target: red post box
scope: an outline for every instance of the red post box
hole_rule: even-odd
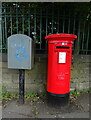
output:
[[[70,72],[72,56],[72,47],[73,41],[78,37],[75,35],[69,34],[65,34],[61,33],[59,34],[54,34],[46,36],[45,39],[49,40],[48,41],[48,68],[47,85],[47,91],[50,95],[55,96],[64,97],[68,95],[69,95],[70,91]]]

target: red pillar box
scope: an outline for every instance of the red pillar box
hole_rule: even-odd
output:
[[[54,34],[46,36],[46,37],[44,38],[48,40],[48,68],[47,85],[47,90],[48,94],[50,94],[54,96],[58,96],[63,97],[69,95],[70,91],[70,72],[72,57],[72,47],[73,41],[78,37],[75,35],[70,34],[66,34],[60,33],[62,34]]]

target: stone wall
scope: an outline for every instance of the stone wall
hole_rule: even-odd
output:
[[[25,70],[25,93],[36,93],[40,94],[44,93],[46,88],[47,72],[47,55],[35,55],[35,61],[34,68],[31,70]],[[71,72],[71,88],[74,89],[79,89],[81,90],[85,89],[89,89],[89,73],[90,75],[89,70],[90,58],[91,56],[87,55],[74,55],[73,58],[74,58],[72,63]],[[7,66],[7,54],[3,54],[2,57],[2,63],[0,59],[0,73],[2,69],[2,75],[0,75],[0,82],[2,78],[2,84],[3,90],[8,91],[11,93],[18,93],[19,91],[19,71],[15,69],[8,69]]]

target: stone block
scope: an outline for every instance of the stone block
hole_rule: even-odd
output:
[[[30,70],[25,70],[25,92],[29,93],[33,92],[41,94],[46,90],[47,74],[47,55],[35,55],[35,61],[34,68]],[[87,89],[89,86],[89,81],[91,77],[89,76],[91,75],[89,71],[90,71],[90,66],[89,68],[90,64],[89,58],[88,54],[87,56],[80,55],[82,56],[74,56],[73,65],[72,63],[71,72],[71,88],[82,89]],[[4,62],[0,62],[0,82],[1,80],[0,84],[2,81],[3,86],[5,86],[7,91],[11,92],[11,93],[15,92],[13,93],[18,93],[19,89],[19,70],[15,69],[8,69],[7,66],[7,62],[5,62],[5,58],[2,59],[4,59]],[[5,55],[3,56],[5,57]]]
[[[46,90],[45,86],[42,84],[25,84],[25,93],[32,93],[41,94],[45,92]]]
[[[87,89],[89,89],[89,82],[85,82],[81,83],[77,82],[79,83],[76,83],[76,89],[82,90]]]

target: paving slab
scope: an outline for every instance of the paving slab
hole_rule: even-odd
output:
[[[59,118],[89,118],[89,112],[84,112],[76,113],[78,112],[74,112],[72,113],[68,113],[64,114],[66,113],[62,114],[60,114],[56,117]]]
[[[1,120],[2,116],[2,99],[0,99],[0,120]]]
[[[82,107],[84,110],[84,112],[87,111],[89,112],[89,106],[90,108],[89,100],[89,96],[91,95],[87,94],[81,94],[76,101],[76,104],[77,102],[78,106],[82,106]]]
[[[33,117],[35,115],[32,113],[32,108],[31,105],[28,105],[28,104],[26,105],[27,104],[19,105],[18,101],[17,100],[12,100],[8,102],[7,105],[5,106],[5,108],[2,109],[2,116],[3,116],[3,118],[9,118],[10,117],[10,118],[14,118],[15,117],[15,118],[18,118],[18,117],[21,118],[22,117],[26,118],[26,117]],[[20,117],[19,116],[20,116]]]

